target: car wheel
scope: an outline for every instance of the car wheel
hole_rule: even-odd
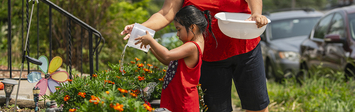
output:
[[[267,61],[265,65],[265,68],[266,78],[269,79],[273,76],[273,73],[272,66],[271,66],[269,61]]]
[[[275,72],[271,64],[270,60],[267,60],[265,68],[266,76],[269,81],[272,77],[274,77],[276,82],[280,82],[282,80],[280,78],[276,76]]]
[[[350,78],[355,76],[355,67],[351,65],[348,65],[345,69],[345,75],[344,73],[345,77],[345,81],[348,81]]]
[[[303,83],[305,79],[309,77],[308,74],[308,69],[306,65],[304,64],[306,63],[302,63],[300,69],[300,71],[296,74],[296,78],[297,84],[298,82],[301,86],[302,84]]]

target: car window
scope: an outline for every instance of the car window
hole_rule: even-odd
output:
[[[349,16],[350,29],[352,38],[355,39],[355,13],[351,14]]]
[[[316,38],[323,39],[325,35],[326,34],[329,27],[329,24],[332,18],[333,14],[329,14],[331,15],[328,15],[321,19],[318,24],[315,28],[314,33],[314,38]]]
[[[286,38],[298,36],[308,35],[315,24],[316,24],[320,17],[310,17],[308,18],[299,18],[280,20],[274,21],[270,24],[271,26],[271,36],[270,40],[272,40]]]
[[[338,34],[343,38],[345,38],[345,30],[344,19],[341,14],[337,13],[336,13],[333,18],[331,24],[332,22],[329,32],[329,34]]]

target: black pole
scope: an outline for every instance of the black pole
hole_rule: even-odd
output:
[[[93,39],[92,35],[92,31],[89,31],[89,56],[90,70],[90,77],[91,75],[90,80],[92,77],[94,68],[93,63],[93,44],[92,37]]]
[[[12,28],[11,27],[11,0],[8,0],[8,67],[10,71],[10,78],[12,78],[12,66],[11,51],[12,53],[11,49],[12,45],[11,47],[11,34],[12,36],[11,32]]]
[[[81,75],[82,77],[83,69],[83,41],[84,33],[84,29],[82,26],[81,31],[81,38],[80,40],[81,42],[80,41],[81,45],[80,49],[81,55],[81,59],[80,57],[81,61],[81,63],[80,61],[81,65],[81,69],[80,67]]]
[[[36,57],[38,60],[39,56],[39,18],[40,20],[39,15],[39,5],[37,2],[37,57]],[[39,66],[37,66],[37,70],[39,70]]]
[[[52,9],[50,5],[49,8],[49,59],[52,59]]]
[[[26,9],[27,13],[26,11],[27,20],[26,18],[27,24],[27,29],[30,29],[29,26],[30,28],[29,23],[30,25],[29,21],[30,17],[29,19],[29,4],[30,3],[26,2],[26,6],[27,8]],[[24,50],[25,52],[23,56],[25,56],[26,52],[28,56],[30,56],[29,51],[30,53],[29,49],[30,45],[29,44],[29,39],[27,39],[27,44],[26,42],[27,46],[25,46],[26,50]],[[30,65],[29,61],[27,61],[28,73],[29,75],[30,71]],[[30,31],[29,30],[25,33],[28,35]],[[21,73],[20,75],[22,75]]]
[[[21,49],[24,49],[24,37],[23,39],[24,32],[23,27],[24,29],[24,23],[23,25],[24,21],[24,0],[22,0],[22,13],[21,20],[22,18],[21,29],[21,33],[22,31],[21,37],[22,43],[21,41],[22,45],[21,43]],[[10,74],[10,79],[11,77],[11,72]]]
[[[69,17],[68,19],[67,27],[68,31],[67,29],[68,33],[68,66],[67,66],[69,70],[69,78],[72,79],[72,63],[71,60],[72,62],[71,49],[72,51],[71,40],[72,40],[71,37],[72,39],[71,34],[71,21]]]
[[[99,65],[98,58],[99,58],[98,54],[98,50],[95,51],[96,67],[96,71],[99,71]],[[97,43],[99,38],[100,37],[95,36],[96,38],[95,39],[96,47],[100,46],[99,45],[99,43]]]

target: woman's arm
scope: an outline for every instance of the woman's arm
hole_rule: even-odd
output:
[[[268,22],[268,21],[266,17],[262,15],[262,0],[245,0],[248,4],[249,7],[251,11],[251,17],[250,17],[246,20],[252,21],[256,21],[256,24],[258,27],[259,28],[269,23]]]
[[[148,20],[143,23],[142,24],[142,25],[147,27],[156,31],[158,31],[162,29],[172,22],[174,18],[176,13],[179,11],[183,4],[183,0],[165,0],[163,5],[161,9],[150,17]],[[133,28],[134,24],[130,24],[132,25],[126,25],[124,29],[120,34],[123,35],[127,34],[124,38],[124,40],[127,40],[130,36],[130,34]]]
[[[151,16],[146,22],[142,23],[142,25],[147,27],[156,31],[158,31],[165,27],[172,22],[174,18],[176,13],[179,11],[183,4],[183,0],[165,0],[165,1],[161,9],[156,13]]]

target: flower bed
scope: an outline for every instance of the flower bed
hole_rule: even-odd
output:
[[[56,101],[59,105],[63,105],[64,111],[114,111],[137,112],[152,111],[153,109],[149,103],[150,99],[160,99],[161,92],[165,74],[166,70],[146,63],[140,63],[138,58],[135,58],[135,60],[131,61],[127,64],[123,64],[123,69],[121,70],[119,64],[109,64],[111,69],[99,72],[97,74],[93,74],[91,78],[89,77],[82,77],[74,76],[74,78],[67,81],[70,83],[61,83],[62,87],[57,87],[57,92],[45,97]],[[201,104],[203,104],[203,100],[201,100]],[[200,91],[200,92],[202,96],[202,91]]]

